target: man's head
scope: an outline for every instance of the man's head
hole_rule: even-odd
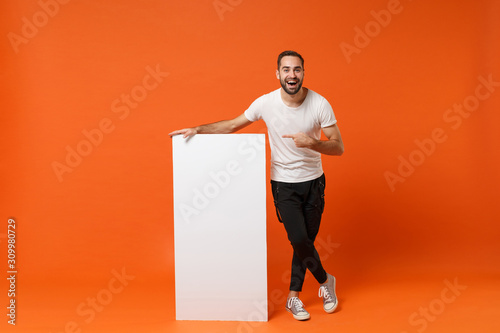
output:
[[[278,68],[276,72],[277,77],[280,81],[281,86],[286,93],[290,95],[294,95],[298,93],[301,89],[304,75],[304,61],[301,55],[294,51],[283,51],[278,57]]]
[[[279,54],[277,64],[278,65],[277,69],[280,70],[281,62],[282,58],[285,57],[296,57],[300,59],[301,60],[302,68],[303,70],[304,68],[304,60],[302,56],[298,53],[294,51],[288,50],[289,51],[285,51]]]

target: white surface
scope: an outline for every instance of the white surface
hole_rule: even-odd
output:
[[[268,321],[267,302],[266,199],[265,144],[265,134],[218,134],[202,135],[198,134],[186,140],[180,136],[173,137],[174,220],[175,237],[175,262],[176,320],[184,320]]]

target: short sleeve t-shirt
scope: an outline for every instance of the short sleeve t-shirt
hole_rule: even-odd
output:
[[[325,98],[309,89],[306,97],[302,104],[296,108],[288,107],[281,99],[280,88],[255,100],[245,112],[245,117],[250,121],[264,120],[268,129],[269,138],[271,149],[271,180],[283,182],[294,183],[312,180],[321,176],[323,172],[320,153],[307,148],[297,148],[292,138],[282,138],[283,135],[302,132],[318,140],[321,138],[321,128],[332,126],[337,122],[331,106]]]

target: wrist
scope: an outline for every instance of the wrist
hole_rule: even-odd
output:
[[[311,141],[310,148],[314,150],[315,150],[319,149],[322,143],[321,140],[316,139],[312,138],[311,138],[312,140]]]

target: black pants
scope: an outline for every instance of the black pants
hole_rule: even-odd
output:
[[[309,269],[315,278],[319,283],[323,283],[327,280],[327,276],[315,247],[314,242],[319,230],[321,218],[324,208],[325,175],[324,174],[315,180],[297,183],[288,183],[271,181],[273,196],[277,214],[279,221],[283,223],[294,251],[292,260],[290,290],[293,291],[302,291],[306,269]]]

